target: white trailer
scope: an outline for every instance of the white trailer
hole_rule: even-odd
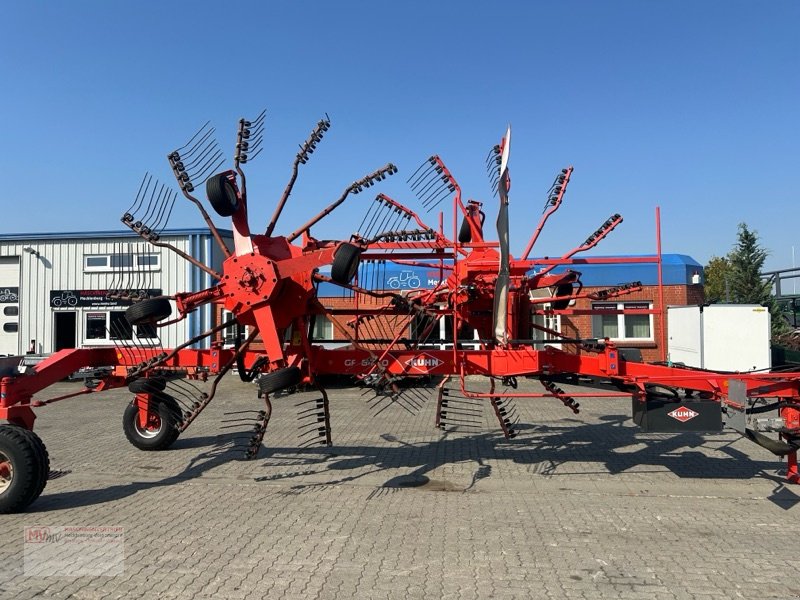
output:
[[[758,305],[713,304],[706,306],[667,306],[668,336],[668,359],[674,363],[681,363],[688,366],[720,371],[736,371],[743,372],[771,368],[770,334],[771,324],[769,309]]]

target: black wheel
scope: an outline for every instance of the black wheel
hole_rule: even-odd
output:
[[[465,244],[471,242],[472,238],[472,234],[470,226],[467,217],[464,217],[461,224],[458,236],[459,243]]]
[[[128,441],[133,445],[141,450],[148,451],[164,450],[173,444],[181,433],[177,428],[181,421],[182,413],[179,405],[172,397],[164,394],[158,394],[151,397],[151,409],[154,402],[156,410],[150,410],[147,424],[143,428],[139,422],[139,411],[135,401],[131,402],[126,408],[123,417],[123,430]]]
[[[161,377],[152,377],[148,378],[140,378],[133,381],[129,384],[129,391],[135,394],[144,393],[154,394],[165,391],[166,385],[166,380]]]
[[[261,394],[267,394],[290,387],[298,385],[302,379],[301,370],[297,367],[289,367],[280,369],[265,374],[260,377],[258,383]]]
[[[49,457],[45,447],[40,438],[34,433],[16,425],[1,425],[0,430],[0,514],[18,512],[24,509],[39,497],[46,484],[49,473]]]
[[[342,284],[349,284],[355,275],[359,265],[360,260],[361,248],[355,245],[347,243],[342,243],[337,250],[333,260],[330,277],[336,282]]]
[[[135,303],[126,309],[125,315],[128,322],[134,326],[151,323],[155,323],[171,316],[172,310],[169,300],[165,298],[149,298]]]
[[[206,183],[206,193],[209,201],[213,208],[220,216],[229,217],[233,215],[238,208],[238,196],[235,188],[224,173],[211,176]]]
[[[570,283],[566,284],[561,284],[557,286],[556,291],[556,296],[571,296],[573,289],[573,285]],[[564,298],[566,299],[554,301],[552,304],[554,310],[564,310],[568,308],[571,298]]]

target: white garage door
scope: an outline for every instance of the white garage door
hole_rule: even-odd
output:
[[[0,355],[15,355],[19,353],[19,322],[20,318],[19,311],[19,257],[0,257]]]

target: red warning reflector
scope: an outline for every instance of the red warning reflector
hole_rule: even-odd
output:
[[[681,406],[666,414],[680,422],[686,422],[700,415],[699,413],[691,409],[684,406]]]

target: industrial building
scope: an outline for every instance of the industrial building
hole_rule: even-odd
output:
[[[142,345],[175,346],[215,325],[226,315],[209,305],[189,315],[186,319],[159,332],[147,327],[129,328],[123,314],[132,301],[113,292],[123,290],[153,296],[198,291],[214,284],[211,276],[169,250],[151,244],[132,233],[117,231],[91,232],[0,235],[0,355],[55,352],[60,349],[110,344],[120,339]],[[648,257],[631,257],[631,263],[591,264],[570,267],[582,273],[583,294],[634,281],[642,282],[642,290],[610,300],[577,299],[565,312],[533,318],[533,322],[572,338],[610,338],[622,347],[639,348],[645,361],[662,359],[662,336],[659,300],[658,271],[656,262],[635,262]],[[665,253],[662,257],[662,288],[664,307],[703,304],[702,266],[689,256]],[[360,271],[360,286],[401,292],[436,287],[441,274],[438,268],[385,264],[381,270]],[[162,232],[160,239],[219,271],[223,256],[208,229],[175,229]],[[351,291],[323,282],[317,290],[321,303],[329,309],[350,307],[354,300]],[[325,345],[342,345],[348,341],[326,316],[318,316],[312,337]],[[443,340],[452,339],[452,325],[445,317],[432,337]],[[224,242],[232,247],[232,232],[220,230]],[[652,314],[618,314],[622,310],[650,310]],[[531,338],[545,339],[551,336],[540,331],[531,331]],[[201,347],[222,339],[222,334],[200,342]],[[342,327],[347,327],[345,319],[334,316]],[[413,330],[403,334],[413,338]]]
[[[150,327],[131,328],[124,318],[124,311],[131,303],[125,292],[134,292],[147,296],[166,295],[203,289],[213,284],[211,276],[168,249],[150,244],[132,232],[112,231],[0,235],[0,354],[49,353],[62,349],[109,344],[121,339],[146,346],[160,345],[173,347],[212,326],[215,317],[210,305],[189,315],[187,319],[164,329],[163,334]],[[161,232],[160,241],[170,244],[218,271],[224,257],[207,229],[174,229]],[[232,246],[231,231],[220,230],[223,239]]]

